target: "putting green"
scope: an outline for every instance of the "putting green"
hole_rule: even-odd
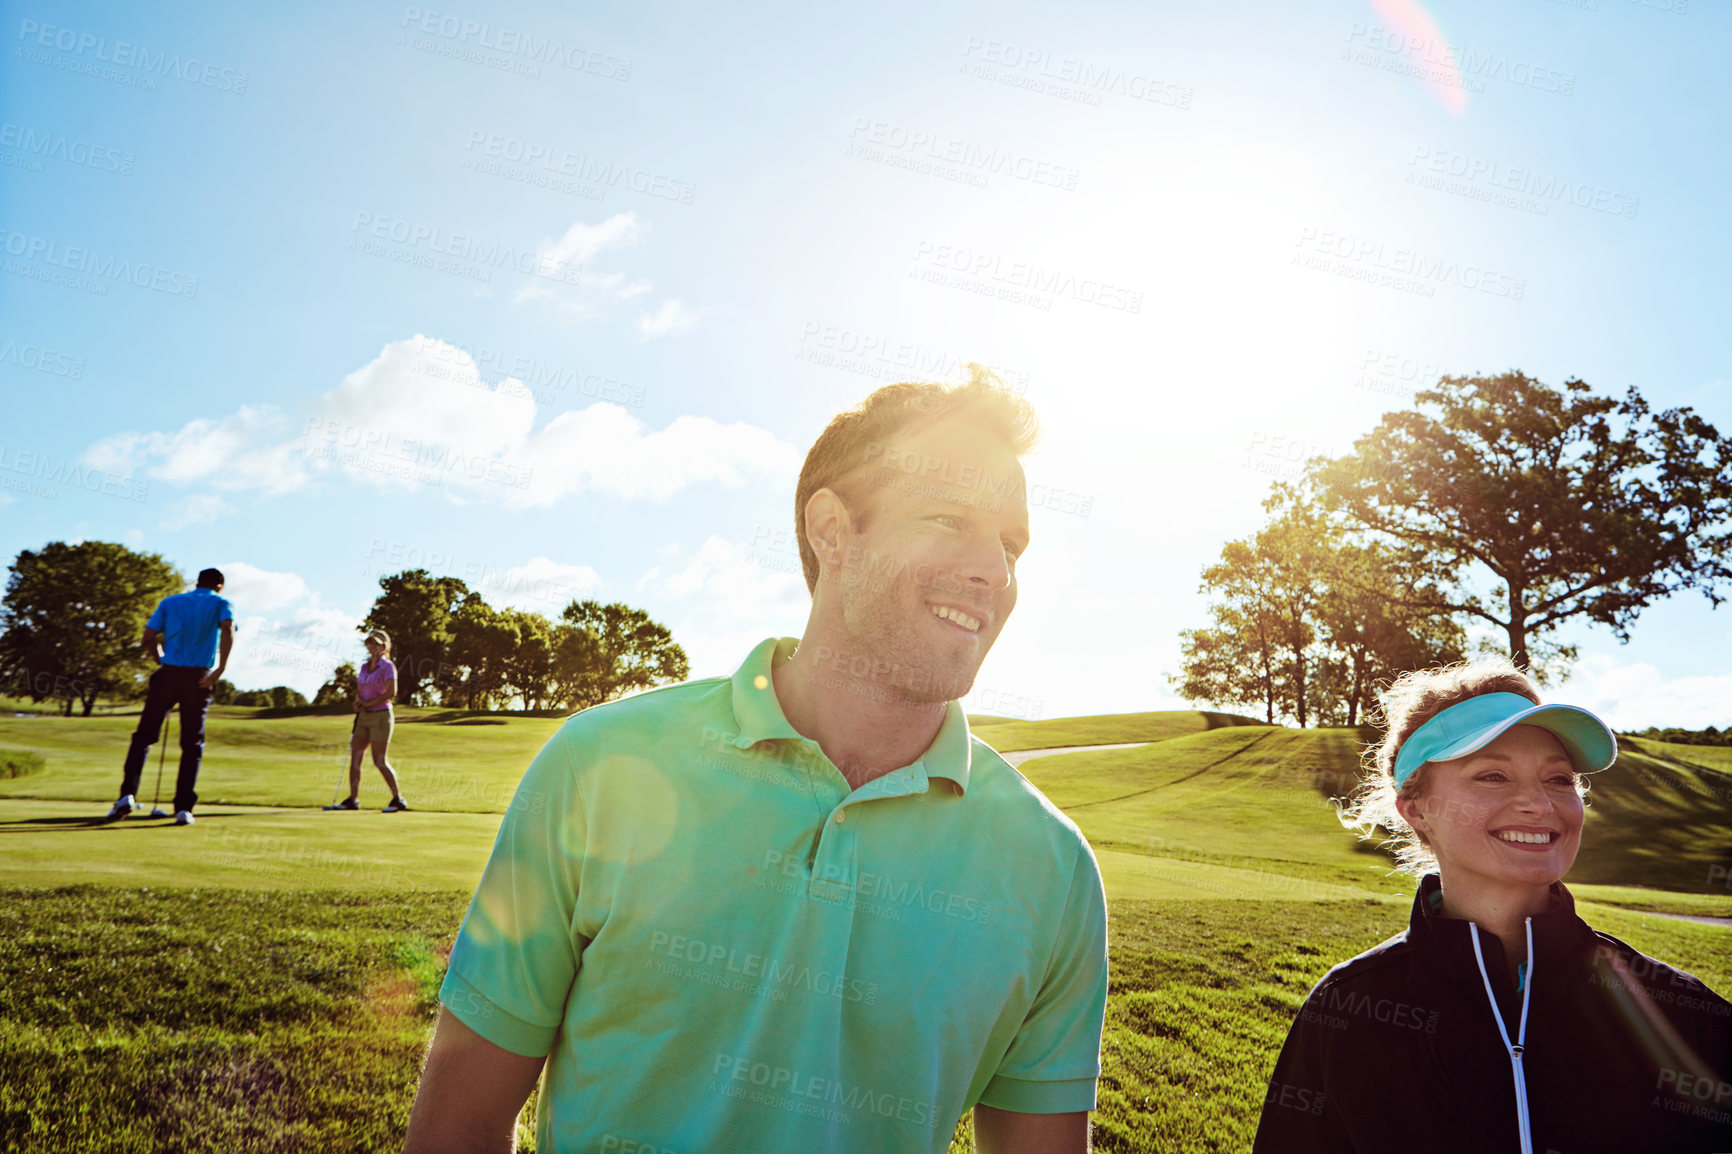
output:
[[[239,889],[351,889],[472,891],[482,872],[502,816],[495,814],[345,812],[200,804],[195,825],[177,828],[170,820],[134,816],[111,824],[101,821],[101,807],[75,803],[0,798],[0,876],[12,884],[53,885],[92,883],[123,886],[212,887]]]

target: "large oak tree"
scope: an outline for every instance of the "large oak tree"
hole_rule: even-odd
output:
[[[1412,611],[1478,618],[1505,634],[1511,659],[1523,668],[1572,654],[1547,636],[1572,618],[1602,624],[1624,641],[1641,609],[1676,591],[1695,588],[1717,604],[1732,570],[1732,441],[1688,407],[1654,412],[1634,387],[1621,399],[1596,395],[1579,379],[1555,389],[1516,371],[1493,377],[1450,376],[1417,396],[1415,409],[1388,413],[1346,458],[1312,463],[1311,474],[1327,504],[1432,574],[1434,591],[1400,599]]]

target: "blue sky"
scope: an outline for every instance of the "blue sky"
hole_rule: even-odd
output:
[[[1732,10],[1698,0],[1019,5],[838,8],[740,3],[574,12],[562,5],[5,5],[0,80],[0,391],[0,554],[71,538],[121,540],[195,570],[223,566],[243,624],[233,680],[313,689],[345,657],[381,574],[416,565],[462,576],[494,602],[555,613],[572,595],[631,601],[670,625],[700,676],[727,672],[761,636],[798,633],[808,604],[791,540],[792,487],[803,452],[830,416],[886,380],[955,378],[963,361],[990,363],[1035,404],[1045,423],[1020,606],[977,682],[975,709],[1041,716],[1171,707],[1179,630],[1205,623],[1197,576],[1228,538],[1255,531],[1267,486],[1314,453],[1339,453],[1438,374],[1523,370],[1553,384],[1577,375],[1605,393],[1636,385],[1656,407],[1690,405],[1732,431],[1725,295],[1728,89],[1721,78]],[[1732,614],[1690,594],[1647,611],[1627,647],[1598,629],[1574,631],[1583,658],[1561,696],[1602,709],[1617,725],[1732,723]]]

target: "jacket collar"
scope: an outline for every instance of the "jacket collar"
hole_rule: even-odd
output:
[[[1443,915],[1440,877],[1434,873],[1422,877],[1411,912],[1408,940],[1426,958],[1452,980],[1479,985],[1480,980],[1468,921]],[[1550,887],[1552,904],[1549,910],[1533,916],[1533,942],[1542,987],[1548,973],[1554,975],[1574,969],[1588,960],[1596,938],[1590,927],[1576,914],[1573,897],[1560,881]],[[1494,956],[1501,972],[1503,957],[1501,943],[1495,936],[1482,932],[1480,936],[1488,970],[1492,968]]]

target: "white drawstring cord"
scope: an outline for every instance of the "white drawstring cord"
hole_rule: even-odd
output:
[[[1472,944],[1493,1016],[1501,1038],[1511,1060],[1517,1108],[1518,1128],[1521,1154],[1532,1154],[1532,1142],[1524,1070],[1522,1061],[1525,1047],[1525,1035],[1535,962],[1531,917],[1525,919],[1527,946],[1526,971],[1523,986],[1521,1018],[1516,1042],[1512,1046],[1496,1001],[1483,960],[1477,924],[1470,922]]]

